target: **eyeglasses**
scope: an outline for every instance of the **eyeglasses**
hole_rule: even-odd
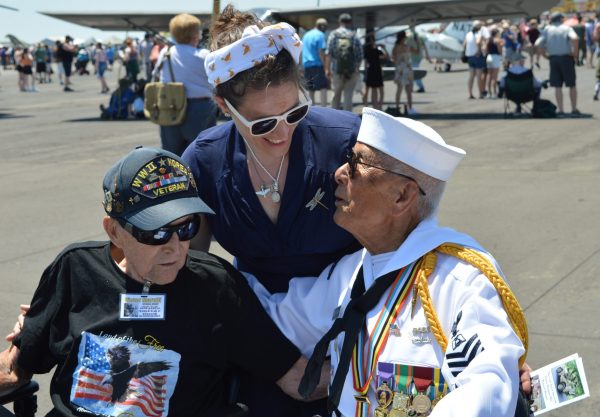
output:
[[[346,155],[346,161],[349,167],[349,172],[350,178],[353,178],[356,172],[357,165],[360,164],[373,168],[379,169],[383,171],[397,175],[405,178],[415,182],[421,194],[424,196],[426,195],[425,191],[420,187],[417,181],[413,178],[407,175],[393,171],[389,170],[385,168],[369,164],[364,162],[360,160],[361,157],[355,153],[351,149]]]
[[[303,96],[298,105],[284,113],[278,116],[273,116],[250,121],[240,114],[230,102],[226,99],[223,99],[231,111],[240,121],[244,125],[248,128],[253,136],[259,136],[264,135],[272,131],[276,128],[280,121],[284,121],[289,125],[297,124],[306,116],[313,102],[307,97],[306,92],[302,89]]]
[[[189,241],[197,234],[200,226],[200,216],[195,216],[188,221],[181,224],[170,226],[165,226],[151,231],[143,230],[121,219],[117,219],[120,225],[140,243],[147,245],[161,245],[165,244],[170,240],[174,233],[177,233],[180,241]]]

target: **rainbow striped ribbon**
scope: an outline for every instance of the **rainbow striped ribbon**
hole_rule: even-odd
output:
[[[390,325],[394,322],[407,299],[419,269],[417,265],[419,260],[399,270],[399,272],[389,291],[384,305],[378,317],[372,334],[367,338],[368,331],[365,324],[358,336],[356,345],[354,347],[352,357],[352,367],[354,388],[357,393],[356,417],[365,417],[369,415],[370,407],[368,402],[358,400],[367,397],[369,388],[379,356],[384,350],[389,334]]]

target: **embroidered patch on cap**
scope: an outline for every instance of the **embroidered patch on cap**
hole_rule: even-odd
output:
[[[131,186],[132,191],[142,196],[153,199],[188,190],[191,185],[195,190],[196,186],[192,174],[184,165],[174,159],[167,157],[158,157],[144,165],[135,175],[132,181]],[[137,195],[128,199],[132,205],[140,201],[140,197]]]

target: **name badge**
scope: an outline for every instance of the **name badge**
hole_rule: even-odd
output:
[[[120,295],[120,311],[119,320],[164,320],[165,318],[166,294],[158,294],[154,293],[150,294],[134,294],[129,293]]]

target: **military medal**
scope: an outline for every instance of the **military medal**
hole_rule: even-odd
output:
[[[395,391],[394,396],[392,403],[392,409],[401,410],[407,410],[410,402],[410,397],[406,394],[402,392],[396,392]]]
[[[375,417],[384,417],[388,416],[388,408],[392,402],[394,394],[385,381],[376,389],[376,395],[378,406],[375,410]]]
[[[412,400],[412,407],[416,412],[420,414],[424,414],[428,413],[431,409],[432,404],[430,399],[426,395],[422,393],[418,393]]]
[[[408,415],[408,411],[405,409],[393,409],[389,412],[388,417],[407,417]]]

